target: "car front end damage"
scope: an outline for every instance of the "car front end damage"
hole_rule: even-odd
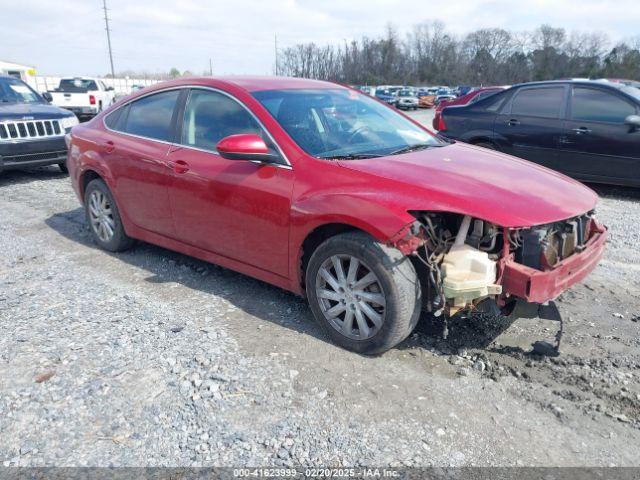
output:
[[[562,321],[553,300],[573,285],[583,280],[597,265],[603,255],[607,236],[607,228],[597,222],[592,211],[562,221],[522,228],[501,227],[483,220],[456,214],[437,212],[410,212],[417,218],[388,242],[413,259],[423,272],[423,286],[425,290],[426,310],[445,318],[464,312],[478,310],[516,317],[538,317]]]

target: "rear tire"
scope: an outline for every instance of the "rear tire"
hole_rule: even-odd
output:
[[[87,186],[85,191],[84,200],[86,220],[92,234],[94,241],[102,248],[109,251],[116,252],[123,251],[130,248],[136,242],[132,238],[126,235],[116,203],[106,183],[101,179],[94,179]]]
[[[351,232],[335,236],[322,243],[311,256],[305,275],[307,295],[312,312],[334,343],[346,349],[363,354],[379,354],[395,346],[408,337],[415,327],[420,317],[422,302],[421,286],[414,267],[409,258],[397,250],[380,243],[364,232]],[[335,263],[340,265],[341,273]]]

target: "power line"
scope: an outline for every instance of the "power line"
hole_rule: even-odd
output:
[[[278,41],[277,34],[275,34],[274,37],[275,57],[275,75],[278,76],[279,74],[278,55]]]
[[[103,0],[104,17],[105,21],[109,55],[112,78],[116,78],[115,77],[113,58],[110,35],[109,20],[107,10],[106,0]]]

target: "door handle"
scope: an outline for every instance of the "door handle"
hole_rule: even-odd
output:
[[[520,124],[520,121],[516,119],[511,119],[506,123],[510,126],[515,126]]]
[[[107,153],[112,153],[115,149],[115,145],[113,141],[109,140],[102,145]]]
[[[175,162],[167,161],[166,166],[174,171],[175,173],[180,174],[186,173],[189,169],[189,165],[185,161],[181,160],[176,160]]]
[[[586,127],[581,127],[577,128],[574,128],[573,131],[578,134],[586,134],[591,132],[591,130]]]

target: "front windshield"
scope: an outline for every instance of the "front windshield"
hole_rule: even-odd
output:
[[[297,144],[308,154],[322,158],[360,158],[389,155],[413,148],[425,148],[445,145],[444,142],[420,128],[399,114],[369,97],[355,91],[344,89],[297,90],[274,90],[253,92],[253,96],[265,107]]]
[[[41,97],[33,90],[23,82],[15,78],[8,77],[0,77],[0,103],[42,103],[43,101]]]

